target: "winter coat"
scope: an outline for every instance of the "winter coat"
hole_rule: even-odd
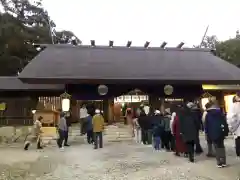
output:
[[[85,125],[86,131],[90,131],[93,130],[92,116],[90,114],[87,118],[86,116],[86,124]]]
[[[170,124],[170,128],[173,135],[173,123],[175,119],[176,115],[176,112],[173,112],[171,116]]]
[[[198,131],[201,130],[203,130],[202,113],[203,114],[199,108],[195,108],[191,109],[191,112],[194,117],[194,119],[195,119]]]
[[[93,127],[93,132],[103,132],[104,130],[104,119],[102,115],[101,114],[98,114],[94,115],[92,119]]]
[[[152,121],[151,116],[148,116],[144,113],[142,111],[138,119],[138,122],[142,130],[150,130],[152,127]]]
[[[177,114],[175,114],[172,125],[172,132],[175,138],[176,148],[176,152],[180,153],[184,153],[188,150],[186,150],[186,146],[183,140],[182,135],[180,129],[180,122],[179,118]]]
[[[67,127],[70,127],[71,125],[72,119],[72,115],[70,113],[70,115],[66,117],[66,121]]]
[[[141,111],[139,116],[138,119],[138,123],[141,129],[145,129],[145,126],[146,114]]]
[[[203,113],[202,118],[203,125],[205,122],[206,117],[207,113],[207,110],[206,109]]]
[[[151,117],[152,119],[152,123],[153,137],[161,137],[164,131],[164,124],[163,117],[160,115],[156,115]]]
[[[228,112],[227,117],[227,121],[229,126],[229,130],[233,133],[235,138],[240,137],[240,102],[235,102],[230,110],[230,112]]]
[[[210,140],[215,141],[219,140],[220,139],[224,139],[226,135],[227,136],[229,131],[228,128],[227,122],[225,117],[220,108],[212,107],[207,110],[206,120],[205,118],[205,123],[204,128],[205,126],[205,132]]]
[[[32,134],[33,136],[37,136],[37,137],[42,133],[41,128],[42,128],[42,124],[39,120],[35,120],[34,124],[33,125]]]
[[[186,107],[179,111],[178,115],[180,123],[180,132],[185,143],[186,142],[195,141],[197,139],[199,128],[199,124],[198,120],[196,116],[189,108]]]
[[[171,131],[171,124],[170,126],[171,116],[170,115],[166,115],[163,117],[164,127],[164,131],[168,132]]]
[[[68,127],[66,122],[66,118],[65,117],[61,117],[59,120],[58,124],[58,128],[63,131],[68,131]]]

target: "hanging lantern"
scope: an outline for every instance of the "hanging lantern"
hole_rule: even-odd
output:
[[[6,109],[6,103],[5,102],[1,102],[0,105],[0,111],[5,111]]]
[[[70,109],[70,101],[71,95],[69,95],[69,94],[65,92],[66,93],[64,93],[61,95],[60,96],[62,100],[61,105],[62,103],[62,111],[64,112],[68,112]]]
[[[169,85],[165,85],[164,88],[164,93],[167,95],[172,95],[174,88],[173,90],[173,86]]]
[[[106,95],[108,92],[108,87],[105,85],[99,85],[98,88],[98,93],[102,96]]]

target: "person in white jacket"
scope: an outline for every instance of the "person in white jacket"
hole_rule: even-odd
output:
[[[230,110],[227,114],[227,121],[229,126],[229,130],[233,133],[235,141],[236,154],[239,159],[240,157],[240,97],[238,96],[234,96],[233,101],[233,105]]]

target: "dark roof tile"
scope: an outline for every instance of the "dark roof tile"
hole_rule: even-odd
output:
[[[53,85],[47,84],[28,84],[24,83],[16,77],[0,77],[0,91],[20,91],[37,90],[50,90],[48,91],[55,90],[64,90],[65,86],[63,85],[51,84]]]
[[[237,67],[215,56],[208,50],[204,49],[184,49],[171,48],[167,49],[155,48],[139,48],[115,47],[111,48],[107,47],[96,47],[82,46],[78,47],[70,46],[57,46],[49,46],[44,50],[27,65],[19,76],[21,80],[33,83],[36,79],[40,80],[44,83],[49,83],[49,79],[54,79],[56,83],[60,82],[64,83],[68,83],[72,80],[105,80],[144,81],[149,81],[149,80],[161,82],[172,81],[184,82],[227,83],[239,82],[240,78],[240,69]]]

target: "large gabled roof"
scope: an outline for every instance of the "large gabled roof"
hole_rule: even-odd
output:
[[[64,91],[65,86],[64,85],[54,84],[30,84],[24,83],[16,77],[10,77],[2,76],[4,77],[0,77],[0,91]]]
[[[30,83],[58,83],[62,84],[81,83],[144,83],[152,82],[165,83],[197,83],[226,84],[239,83],[240,79],[240,69],[233,65],[213,55],[210,50],[190,48],[168,48],[164,49],[160,48],[137,48],[133,47],[129,48],[125,47],[98,47],[82,46],[50,45],[31,61],[20,74],[19,77],[22,81]]]

